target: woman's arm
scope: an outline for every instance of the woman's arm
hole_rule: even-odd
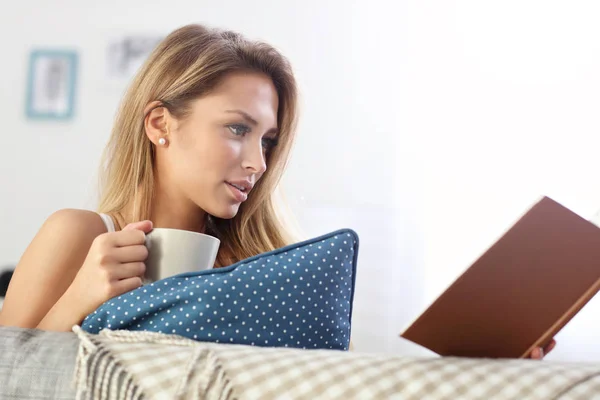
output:
[[[77,311],[77,302],[71,298],[67,290],[83,263],[91,245],[95,238],[107,230],[97,213],[89,211],[68,209],[56,212],[49,217],[24,253],[14,272],[0,315],[0,325],[34,328],[41,324],[40,329],[69,330],[76,321],[71,324],[72,320],[81,318]]]
[[[81,323],[86,318],[86,313],[78,310],[80,309],[73,306],[80,303],[79,302],[68,288],[57,302],[52,307],[36,327],[39,329],[50,331],[70,331],[73,326]]]

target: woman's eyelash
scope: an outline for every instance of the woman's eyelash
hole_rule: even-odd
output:
[[[243,136],[249,133],[252,130],[248,126],[241,124],[233,124],[226,127],[236,136]],[[273,148],[277,146],[278,142],[278,138],[262,138],[263,146],[266,151],[272,150]]]
[[[242,136],[246,134],[250,131],[250,128],[244,125],[240,124],[233,124],[227,126],[230,131],[235,135],[238,136]]]
[[[275,147],[276,147],[278,143],[278,139],[274,138],[264,138],[263,141],[263,145],[266,151],[271,150]]]

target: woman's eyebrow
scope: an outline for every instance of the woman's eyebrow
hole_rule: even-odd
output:
[[[247,113],[243,111],[238,109],[233,109],[235,110],[227,110],[224,112],[229,113],[235,113],[240,115],[250,123],[253,125],[258,125],[258,122],[252,117]]]

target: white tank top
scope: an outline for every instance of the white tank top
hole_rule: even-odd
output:
[[[99,213],[99,215],[102,219],[107,229],[107,232],[114,232],[116,231],[114,222],[112,218],[107,214],[101,213]]]

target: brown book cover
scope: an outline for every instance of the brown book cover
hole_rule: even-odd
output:
[[[545,196],[529,210],[494,244],[480,257],[409,326],[401,336],[444,356],[506,358],[526,358],[536,346],[545,346],[600,289],[600,228],[551,199]]]

